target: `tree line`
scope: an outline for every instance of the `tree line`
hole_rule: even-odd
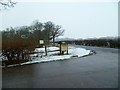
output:
[[[54,40],[52,41],[55,42],[55,37],[57,37],[63,34],[64,32],[64,31],[61,27],[60,25],[57,25],[50,21],[46,22],[47,23],[42,23],[37,20],[35,20],[30,26],[26,26],[14,27],[6,28],[6,30],[2,30],[1,33],[2,31],[2,54],[5,58],[3,59],[6,59],[8,64],[14,63],[18,63],[30,60],[29,54],[32,53],[36,46],[39,45],[39,40],[44,40],[46,45],[48,45],[50,42],[50,40]]]
[[[105,38],[91,39],[84,39],[72,41],[68,42],[71,43],[76,43],[74,44],[79,45],[92,46],[104,47],[115,48],[120,48],[120,41],[119,43],[120,37],[108,38],[107,37]]]

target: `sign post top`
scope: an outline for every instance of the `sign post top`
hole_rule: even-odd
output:
[[[44,44],[44,40],[39,40],[39,44]]]

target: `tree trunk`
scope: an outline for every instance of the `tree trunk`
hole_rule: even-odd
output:
[[[53,46],[55,46],[55,36],[53,36]]]
[[[22,60],[26,59],[24,58],[24,54],[22,50]]]
[[[11,60],[10,55],[11,54],[6,54],[6,56],[9,62]]]
[[[47,57],[47,46],[45,44],[45,54]]]

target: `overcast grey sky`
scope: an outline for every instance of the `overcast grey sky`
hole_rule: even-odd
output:
[[[2,23],[3,29],[7,28],[11,26],[14,27],[26,25],[31,25],[34,20],[38,20],[43,23],[49,21],[51,21],[55,23],[56,24],[61,25],[63,29],[65,29],[64,37],[79,38],[91,38],[95,37],[112,36],[117,36],[118,34],[118,3],[116,2],[71,2],[73,3],[67,2],[50,2],[52,3],[46,2],[18,2],[14,8],[12,8],[9,10],[2,11]]]

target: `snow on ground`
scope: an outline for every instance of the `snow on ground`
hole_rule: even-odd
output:
[[[90,50],[87,50],[83,48],[71,48],[70,50],[69,48],[69,53],[72,55],[77,55],[79,57],[86,55],[88,55],[90,52]]]
[[[59,50],[59,47],[47,47],[47,51],[50,51]],[[45,52],[45,48],[36,48],[35,51],[41,52]]]
[[[29,64],[36,63],[47,62],[61,60],[70,59],[70,55],[64,55],[60,56],[49,56],[41,57],[43,58],[38,57],[31,61],[23,63],[20,65]]]
[[[45,55],[45,48],[36,48],[35,51],[38,52],[42,52],[37,54],[32,54],[30,55],[32,60],[28,62],[22,63],[19,65],[30,64],[36,63],[47,62],[61,60],[66,60],[67,58],[67,60],[72,58],[73,57],[81,57],[87,55],[91,54],[90,53],[90,50],[85,50],[87,49],[77,47],[77,48],[73,46],[69,46],[68,49],[68,53],[70,54],[66,55],[56,55],[59,54],[60,51],[55,51],[60,49],[57,47],[47,47],[48,55],[47,56],[43,56]],[[54,51],[55,52],[50,52],[50,51]],[[9,66],[13,66],[15,65],[11,65]]]
[[[26,64],[34,63],[47,62],[61,60],[71,59],[70,58],[75,56],[79,57],[83,57],[82,56],[90,54],[90,50],[87,50],[83,48],[77,48],[73,46],[70,46],[68,49],[68,53],[70,54],[66,55],[52,55],[55,54],[59,54],[59,51],[49,52],[48,52],[48,56],[44,56],[44,52],[42,55],[43,55],[41,59],[41,54],[38,54],[38,57],[33,58],[32,61],[26,62],[21,64],[21,65]],[[47,51],[48,50],[49,51],[58,50],[60,49],[57,47],[48,47]],[[44,50],[44,48],[36,48],[35,51],[40,51]]]
[[[48,56],[55,54],[58,54],[59,53],[58,49],[59,51],[59,47],[47,47]],[[45,48],[37,48],[33,51],[37,52],[41,52],[37,54],[32,54],[29,56],[33,57],[40,56],[44,56],[45,54]],[[52,53],[52,51],[53,51],[53,52]]]

